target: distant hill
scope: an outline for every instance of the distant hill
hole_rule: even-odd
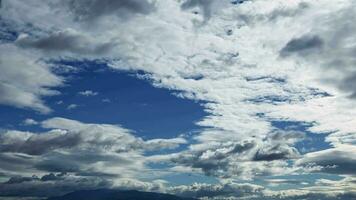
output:
[[[110,189],[99,189],[95,190],[83,190],[72,192],[62,196],[56,197],[51,197],[46,200],[195,200],[197,199],[189,198],[185,198],[167,194],[148,192],[143,192],[131,190],[130,191],[126,191]]]

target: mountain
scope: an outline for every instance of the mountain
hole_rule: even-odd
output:
[[[56,197],[51,197],[46,200],[195,200],[197,199],[189,198],[185,198],[172,195],[168,194],[148,192],[143,192],[131,190],[127,191],[118,190],[110,189],[99,189],[95,190],[83,190],[72,192],[62,196]]]

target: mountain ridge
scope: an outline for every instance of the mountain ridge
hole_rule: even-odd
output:
[[[94,190],[80,190],[69,193],[62,196],[52,197],[47,198],[47,200],[196,200],[198,199],[191,198],[181,197],[169,194],[161,193],[149,192],[145,192],[134,190],[127,190],[107,189],[98,189]]]

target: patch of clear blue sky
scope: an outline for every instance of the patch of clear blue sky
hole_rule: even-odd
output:
[[[62,74],[66,79],[66,86],[55,88],[62,93],[56,96],[48,97],[44,99],[46,104],[53,109],[53,112],[47,115],[40,114],[28,109],[19,109],[7,106],[0,105],[0,126],[4,129],[15,129],[35,131],[42,131],[41,127],[35,126],[30,127],[18,125],[25,119],[30,118],[40,121],[53,117],[62,117],[89,123],[121,124],[124,128],[133,130],[135,135],[145,138],[171,138],[183,133],[187,133],[201,128],[194,124],[206,115],[200,102],[196,102],[189,100],[176,97],[172,93],[176,91],[153,87],[149,81],[137,78],[138,72],[129,73],[110,69],[105,63],[93,61],[85,61],[81,62],[69,61],[60,61],[55,64],[74,66],[78,71]],[[84,96],[79,94],[79,92],[89,90],[99,93],[94,96]],[[73,109],[66,109],[70,104],[75,104],[78,106]]]

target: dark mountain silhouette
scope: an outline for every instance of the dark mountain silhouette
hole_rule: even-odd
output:
[[[99,189],[95,190],[83,190],[72,192],[62,196],[56,197],[51,197],[46,200],[195,200],[197,199],[180,197],[168,194],[148,192],[143,192],[132,190],[126,191],[110,189]]]

